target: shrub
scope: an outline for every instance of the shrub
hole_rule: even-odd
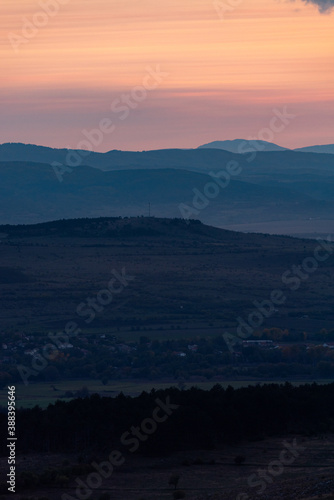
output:
[[[60,486],[64,486],[69,482],[69,478],[67,476],[59,474],[56,478],[55,480],[56,484]]]
[[[180,476],[178,475],[172,475],[169,480],[169,485],[170,485],[174,486],[175,490],[177,486],[180,479]]]
[[[0,495],[5,494],[7,494],[8,490],[8,484],[4,482],[1,482],[0,485]]]
[[[69,473],[72,475],[84,475],[89,473],[94,470],[91,464],[88,464],[83,463],[79,464],[76,464],[70,467]]]
[[[196,458],[193,463],[195,464],[193,465],[203,465],[204,462],[203,461],[201,458]]]
[[[57,470],[55,469],[45,469],[40,476],[40,483],[46,485],[52,484],[54,482],[57,475]]]
[[[234,459],[235,464],[237,465],[241,465],[245,462],[246,458],[245,457],[241,455],[237,455]]]
[[[21,483],[24,487],[28,488],[32,488],[38,485],[39,481],[39,479],[37,475],[32,472],[28,471],[23,471],[19,476],[19,483]]]
[[[184,499],[186,497],[186,493],[185,492],[181,490],[178,490],[173,492],[173,496],[174,500]]]
[[[99,500],[110,500],[110,498],[111,498],[109,493],[103,492],[105,493],[103,493],[99,496]]]

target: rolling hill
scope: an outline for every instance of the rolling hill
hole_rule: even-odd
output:
[[[72,173],[65,175],[62,183],[58,182],[50,165],[27,162],[0,163],[0,222],[4,224],[34,223],[60,218],[112,216],[128,216],[147,215],[149,202],[151,204],[152,214],[159,217],[176,217],[195,218],[219,227],[227,227],[232,224],[267,222],[275,220],[294,220],[316,217],[326,218],[333,211],[334,201],[328,192],[328,199],[317,199],[311,196],[314,186],[302,176],[299,183],[275,182],[275,178],[259,179],[257,183],[250,174],[232,179],[226,188],[212,184],[212,178],[206,174],[177,169],[128,170],[108,171],[104,172],[87,166],[74,169]],[[209,199],[204,194],[208,184],[216,186],[217,197]]]
[[[84,164],[74,167],[66,166],[68,151],[25,145],[2,145],[0,149],[0,224],[36,223],[58,218],[147,215],[150,202],[152,215],[160,217],[178,217],[195,218],[212,225],[238,230],[309,236],[324,235],[332,232],[334,221],[334,157],[330,154],[302,153],[291,151],[250,152],[246,154],[238,154],[219,149],[165,150],[142,152],[111,151],[107,153],[92,153],[81,158]],[[221,181],[214,180],[215,174]],[[59,165],[63,161],[66,167]]]
[[[0,252],[2,267],[7,269],[7,274],[0,279],[0,317],[2,326],[18,324],[39,330],[62,327],[70,319],[75,318],[77,305],[106,287],[111,271],[125,269],[128,274],[136,277],[115,304],[123,307],[115,312],[114,305],[94,320],[94,328],[113,328],[117,317],[121,317],[129,329],[143,321],[155,322],[157,335],[161,325],[178,324],[209,329],[208,324],[213,317],[218,327],[228,323],[235,329],[236,318],[252,309],[254,299],[265,300],[274,288],[283,288],[289,298],[271,319],[274,325],[286,328],[293,327],[318,331],[333,320],[332,295],[333,257],[327,259],[295,293],[282,282],[282,274],[313,254],[318,242],[287,237],[237,233],[208,226],[196,221],[150,217],[119,218],[107,218],[64,220],[33,225],[0,226],[1,239]],[[309,320],[299,319],[306,314],[310,316]]]

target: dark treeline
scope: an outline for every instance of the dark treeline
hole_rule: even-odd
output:
[[[145,419],[151,418],[157,405],[157,399],[178,406],[164,422],[158,423],[153,433],[140,442],[139,453],[161,454],[178,450],[197,449],[210,449],[226,444],[236,443],[242,440],[258,440],[270,436],[281,435],[289,433],[309,435],[334,431],[334,383],[326,385],[308,384],[296,388],[287,382],[284,385],[272,384],[236,389],[229,387],[225,389],[218,385],[207,391],[196,388],[185,390],[173,388],[146,393],[134,398],[121,394],[114,398],[101,397],[95,394],[89,397],[75,399],[69,402],[59,401],[43,410],[38,407],[31,409],[21,409],[17,411],[17,449],[21,452],[39,451],[66,452],[75,452],[93,450],[109,452],[113,449],[127,451],[121,443],[121,436],[126,432],[132,433],[131,426],[140,427]],[[1,435],[6,435],[6,413],[4,409],[0,415]],[[6,454],[5,444],[1,451]],[[160,416],[164,413],[160,410]]]
[[[161,232],[151,227],[145,227],[147,221],[144,216],[128,217],[115,217],[83,218],[63,219],[50,222],[45,222],[34,224],[27,224],[9,225],[11,224],[0,225],[0,231],[5,233],[10,237],[64,236],[65,237],[121,237],[156,236],[161,234]],[[181,227],[183,229],[196,228],[202,225],[201,221],[192,219],[186,220],[182,218],[175,218],[167,219],[155,218],[150,221],[155,225],[161,224],[164,226],[169,225]]]

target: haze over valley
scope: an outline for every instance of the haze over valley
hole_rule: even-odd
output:
[[[0,178],[1,182],[0,223],[5,224],[35,223],[63,218],[146,215],[150,213],[157,217],[176,217],[197,219],[216,227],[251,232],[261,232],[309,237],[325,236],[333,230],[334,212],[334,155],[326,153],[307,153],[288,150],[276,151],[258,151],[264,145],[243,141],[236,141],[242,154],[214,148],[202,148],[190,150],[176,149],[138,152],[112,151],[105,153],[84,152],[80,150],[61,150],[22,144],[5,144],[0,147]]]

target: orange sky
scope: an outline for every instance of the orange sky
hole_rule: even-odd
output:
[[[274,108],[282,109],[285,104],[296,117],[286,129],[275,136],[274,142],[291,147],[322,143],[333,143],[334,101],[333,26],[334,14],[320,14],[316,6],[299,0],[222,0],[215,3],[226,6],[224,15],[217,11],[214,0],[93,0],[2,0],[0,8],[1,23],[0,32],[0,109],[1,113],[0,142],[28,142],[60,147],[76,147],[84,137],[82,131],[97,128],[102,119],[109,118],[114,124],[113,133],[106,133],[96,150],[125,149],[139,150],[169,147],[194,147],[213,140],[255,136],[270,123]],[[169,74],[161,78],[156,89],[148,90],[146,97],[131,108],[124,119],[111,110],[111,104],[143,83],[149,65]],[[51,15],[45,14],[42,4],[53,4],[58,12]]]

